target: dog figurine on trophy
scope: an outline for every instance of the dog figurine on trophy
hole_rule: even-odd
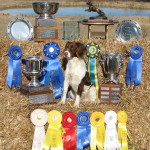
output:
[[[101,9],[97,8],[92,4],[91,0],[88,0],[86,4],[89,6],[89,9],[84,10],[90,12],[94,11],[92,12],[97,12],[99,15],[95,17],[90,17],[90,19],[107,19],[106,15],[105,14]]]

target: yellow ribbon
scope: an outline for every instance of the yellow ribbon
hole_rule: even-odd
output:
[[[99,150],[103,150],[104,146],[105,133],[104,118],[104,114],[100,112],[96,112],[92,113],[92,114],[90,118],[91,126],[91,143],[90,147],[91,145],[91,150],[96,150],[96,146],[98,149]]]
[[[122,149],[123,150],[128,150],[128,139],[127,138],[128,134],[126,126],[126,123],[128,119],[127,113],[124,111],[120,111],[117,113],[118,125],[118,139],[120,146]]]
[[[62,120],[62,116],[61,113],[55,110],[51,111],[48,114],[48,121],[49,125],[47,131],[44,141],[44,143],[42,149],[43,150],[49,150],[50,146],[51,148],[51,150],[63,150],[63,146],[62,135],[64,132],[64,131],[61,124]]]

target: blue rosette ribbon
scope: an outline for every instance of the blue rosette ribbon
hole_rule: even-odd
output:
[[[92,43],[88,43],[86,47],[87,49],[87,53],[86,53],[89,59],[88,60],[88,70],[90,77],[91,84],[92,82],[96,87],[96,96],[99,97],[99,83],[98,78],[97,63],[97,57],[98,57],[100,53],[100,49],[99,45],[96,44],[96,43],[90,42]]]
[[[138,86],[141,82],[142,78],[142,60],[143,48],[137,45],[136,45],[132,47],[130,51],[130,55],[126,71],[126,83],[127,85],[131,85],[134,84],[134,86]]]
[[[90,146],[90,135],[91,131],[90,120],[90,116],[88,112],[82,111],[84,112],[79,112],[77,115],[77,150],[82,150],[88,146]]]
[[[15,45],[14,45],[10,47],[8,53],[8,70],[6,82],[10,89],[14,84],[15,89],[16,88],[19,87],[21,85],[22,81],[22,71],[21,64],[22,50],[19,46]]]
[[[45,45],[43,50],[46,57],[44,61],[45,67],[45,71],[43,72],[41,77],[40,78],[40,82],[45,85],[50,85],[50,80],[52,83],[54,93],[55,99],[57,99],[61,98],[61,96],[63,89],[64,81],[64,77],[60,62],[59,57],[58,59],[59,52],[60,54],[60,49],[59,45],[55,42],[51,42],[46,44]]]

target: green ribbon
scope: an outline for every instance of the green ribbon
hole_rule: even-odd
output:
[[[97,63],[97,59],[96,59],[100,53],[100,49],[99,45],[96,44],[96,43],[90,42],[92,43],[88,43],[86,47],[87,49],[87,56],[89,57],[88,62],[88,70],[90,77],[91,84],[92,82],[96,87],[96,96],[99,97],[99,82],[98,78]]]

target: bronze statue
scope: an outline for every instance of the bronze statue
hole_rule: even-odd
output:
[[[104,12],[101,10],[97,8],[92,4],[91,0],[88,0],[86,4],[89,6],[89,7],[90,8],[85,10],[91,12],[91,11],[96,12],[99,14],[97,17],[89,17],[92,19],[96,18],[107,19],[107,18]]]

